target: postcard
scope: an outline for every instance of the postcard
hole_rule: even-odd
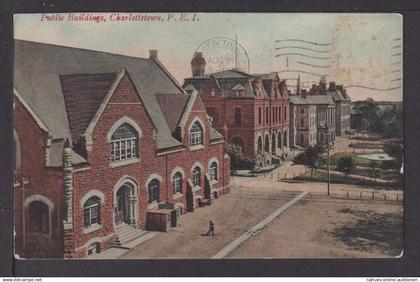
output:
[[[313,13],[83,13],[14,14],[14,131],[14,251],[16,259],[245,259],[282,258],[394,258],[403,255],[403,243],[403,124],[402,18],[401,14]]]

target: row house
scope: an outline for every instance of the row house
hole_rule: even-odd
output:
[[[148,233],[144,230],[167,230],[176,225],[180,215],[208,204],[229,190],[230,159],[224,152],[224,137],[213,128],[200,97],[197,93],[187,94],[159,61],[156,51],[151,50],[149,58],[137,58],[95,51],[25,41],[15,40],[14,67],[14,138],[15,150],[14,199],[15,243],[17,256],[32,258],[71,258],[88,256],[111,247],[126,247],[135,240]]]
[[[317,104],[311,104],[308,100],[301,97],[297,95],[289,95],[290,105],[290,143],[293,148],[313,146],[317,143],[317,122],[316,124]]]
[[[236,70],[227,70],[205,75],[205,68],[206,62],[201,52],[196,52],[191,62],[193,76],[185,79],[183,86],[187,92],[197,91],[201,97],[215,129],[222,133],[229,144],[235,144],[241,147],[246,156],[253,158],[264,153],[268,156],[280,156],[289,150],[289,102],[286,81],[280,79],[277,73],[259,74],[250,74]],[[271,158],[267,158],[268,162],[271,162]]]

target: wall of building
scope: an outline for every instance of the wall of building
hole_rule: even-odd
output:
[[[74,177],[74,211],[75,217],[74,224],[75,256],[82,256],[86,254],[86,247],[92,242],[97,241],[107,247],[114,238],[114,220],[115,192],[127,181],[135,184],[138,192],[137,227],[143,230],[146,226],[146,211],[157,207],[149,204],[148,197],[148,182],[155,177],[160,181],[160,201],[180,204],[186,210],[186,186],[187,179],[192,179],[192,166],[198,162],[202,165],[202,188],[194,193],[197,198],[204,197],[204,179],[212,159],[216,158],[219,163],[218,167],[220,180],[212,184],[214,189],[221,189],[221,193],[226,192],[222,187],[228,185],[228,179],[224,179],[229,172],[229,159],[224,158],[224,143],[211,145],[209,141],[210,124],[205,112],[197,98],[190,115],[187,120],[183,138],[186,149],[182,151],[160,156],[156,156],[156,149],[155,130],[151,121],[128,78],[126,76],[121,82],[94,129],[92,150],[88,154],[88,160],[91,165],[89,170],[75,172]],[[139,162],[117,167],[111,167],[110,157],[111,145],[107,140],[107,135],[111,127],[123,117],[128,117],[137,123],[142,132],[139,141]],[[105,198],[101,208],[101,227],[88,233],[86,231],[83,224],[83,198],[92,189],[101,191]],[[200,119],[204,126],[205,136],[205,143],[203,147],[193,150],[189,149],[188,127],[196,118]],[[173,195],[171,174],[176,170],[182,171],[183,177],[183,195]]]
[[[14,204],[15,208],[14,213],[16,252],[19,256],[28,258],[61,257],[63,250],[62,224],[63,202],[63,181],[61,168],[46,168],[46,155],[45,151],[48,138],[48,133],[41,129],[37,124],[31,115],[18,99],[15,99],[14,120],[14,128],[18,136],[20,143],[21,164],[15,173],[15,183],[19,182],[14,189]],[[30,217],[28,211],[29,205],[31,200],[38,201],[36,200],[51,202],[53,207],[49,209],[50,212],[48,233],[37,233],[31,232],[29,225]],[[26,179],[29,183],[22,185],[22,179]]]

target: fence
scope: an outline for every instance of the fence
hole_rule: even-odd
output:
[[[333,197],[345,198],[354,199],[373,200],[386,201],[402,201],[405,199],[404,198],[403,194],[398,193],[394,192],[378,191],[366,191],[346,189],[332,189],[330,192],[330,196]]]

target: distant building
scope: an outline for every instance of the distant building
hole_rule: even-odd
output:
[[[253,158],[264,152],[270,155],[282,155],[285,150],[289,150],[289,106],[287,86],[285,80],[281,80],[277,73],[259,74],[250,74],[236,70],[227,70],[205,75],[205,62],[202,53],[196,53],[191,62],[193,76],[185,79],[183,87],[188,93],[198,92],[209,115],[212,119],[214,128],[222,133],[228,142],[240,146],[247,156]]]
[[[330,81],[328,89],[327,86],[326,80],[324,77],[320,79],[319,85],[312,85],[312,87],[309,91],[309,95],[326,95],[330,96],[333,100],[335,108],[335,136],[345,136],[345,132],[350,129],[350,119],[351,103],[351,99],[348,95],[346,89],[341,85],[336,85],[335,81]]]
[[[317,105],[312,103],[307,99],[305,99],[307,95],[306,90],[300,90],[300,75],[298,78],[298,85],[296,95],[289,95],[290,109],[290,141],[291,147],[306,147],[315,145],[317,142],[317,125],[316,121],[317,115]]]

